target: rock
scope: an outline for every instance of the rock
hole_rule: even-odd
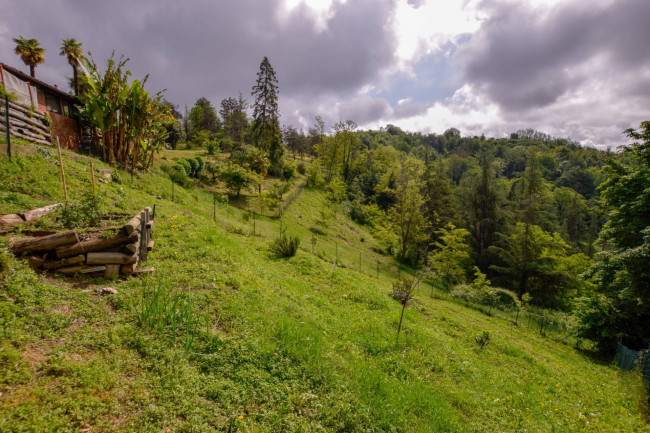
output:
[[[186,209],[183,209],[182,212],[186,213],[186,214],[191,216],[195,216],[195,213],[190,210]]]
[[[111,287],[104,287],[106,288],[102,288],[96,289],[96,293],[102,295],[117,294],[118,292],[117,290]]]
[[[158,200],[162,200],[162,195],[161,197],[160,195],[156,197]]]

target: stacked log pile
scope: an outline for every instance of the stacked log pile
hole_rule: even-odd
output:
[[[13,253],[20,256],[27,256],[31,268],[70,275],[78,273],[109,278],[114,278],[120,275],[140,274],[153,272],[153,268],[142,268],[138,266],[147,261],[147,253],[153,249],[153,242],[151,238],[153,223],[151,208],[147,207],[125,224],[116,235],[110,238],[100,238],[81,241],[76,230],[71,230],[40,237],[20,238],[11,238],[9,246]]]
[[[49,124],[50,120],[45,113],[31,107],[15,101],[9,101],[9,127],[11,135],[23,139],[40,144],[50,145],[52,140]],[[0,104],[0,132],[5,133],[7,127],[5,119],[5,108],[4,104]]]

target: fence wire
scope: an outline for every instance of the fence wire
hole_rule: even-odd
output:
[[[620,342],[618,344],[616,358],[616,363],[618,367],[625,371],[634,371],[638,366],[644,382],[649,392],[650,390],[650,345],[648,349],[639,351],[631,350]]]

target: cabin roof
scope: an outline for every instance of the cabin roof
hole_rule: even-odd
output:
[[[47,91],[73,103],[79,103],[78,98],[70,94],[63,91],[57,87],[51,85],[29,75],[19,70],[4,63],[0,62],[0,66],[7,71],[21,79],[30,83]]]

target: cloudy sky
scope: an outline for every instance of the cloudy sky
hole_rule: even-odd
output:
[[[330,124],[350,118],[366,128],[395,124],[406,130],[439,133],[452,126],[460,129],[463,135],[503,136],[521,128],[531,128],[598,147],[616,146],[626,141],[620,132],[650,118],[650,0],[641,0],[269,0],[110,0],[0,0],[0,61],[28,70],[13,52],[13,37],[37,38],[47,50],[45,63],[37,67],[37,77],[62,87],[71,71],[64,58],[58,55],[61,38],[75,37],[100,65],[114,52],[131,58],[129,65],[136,79],[150,73],[149,90],[166,89],[167,98],[182,107],[205,95],[216,107],[224,97],[249,96],[262,56],[268,56],[279,78],[281,123],[307,127],[318,113]]]

